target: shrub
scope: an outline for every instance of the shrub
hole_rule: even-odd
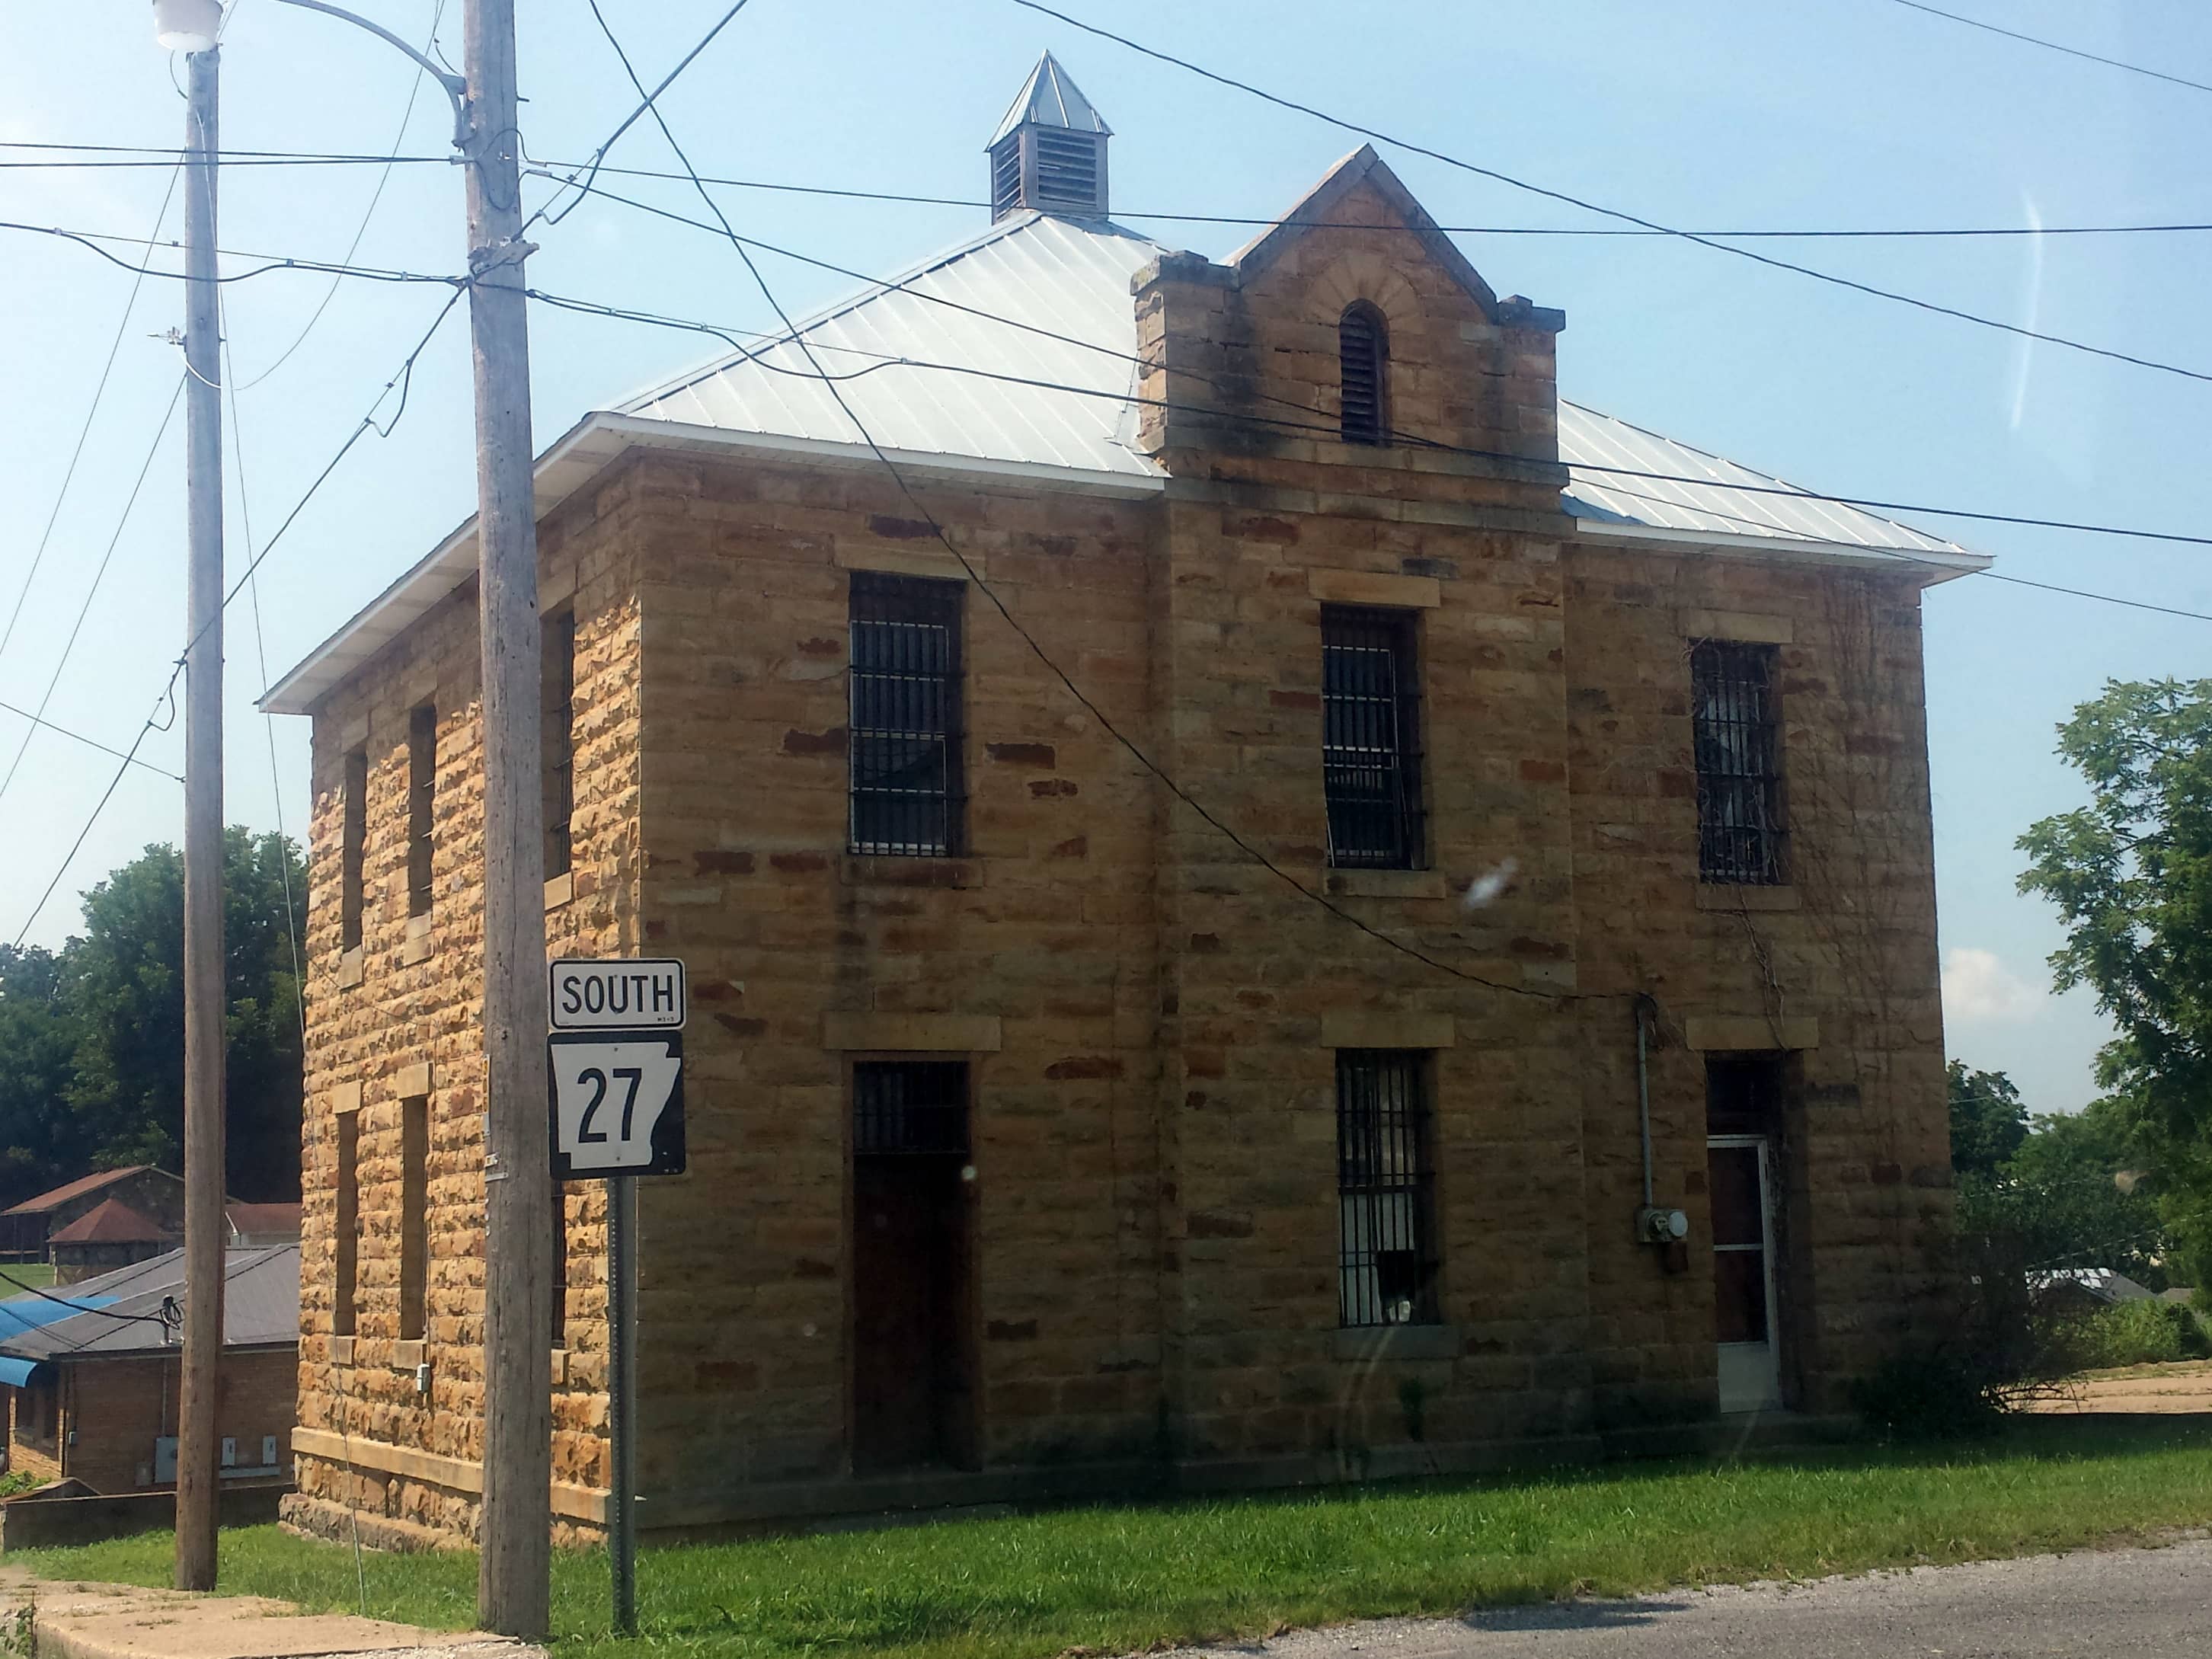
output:
[[[1867,1422],[1893,1438],[1912,1440],[1948,1439],[1993,1433],[2008,1405],[2002,1382],[1961,1352],[1936,1347],[1905,1351],[1886,1359],[1875,1371],[1851,1383],[1850,1404]]]
[[[2086,1369],[2212,1358],[2212,1340],[2197,1314],[2186,1304],[2139,1298],[2104,1309],[2072,1322],[2067,1336],[2075,1363]]]

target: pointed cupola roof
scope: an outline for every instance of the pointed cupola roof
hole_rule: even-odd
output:
[[[1048,51],[1044,52],[988,143],[988,149],[1024,125],[1053,127],[1111,137],[1112,131]]]

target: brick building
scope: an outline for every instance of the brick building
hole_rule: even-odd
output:
[[[1080,1490],[1318,1480],[1670,1443],[1725,1412],[1834,1413],[1850,1379],[1939,1316],[1948,1178],[1918,615],[1921,592],[1979,557],[1563,401],[1553,380],[1560,313],[1495,293],[1370,150],[1344,160],[1285,220],[1223,264],[1155,245],[1106,217],[1106,125],[1048,58],[992,142],[995,222],[975,240],[767,344],[578,423],[539,462],[549,945],[556,954],[681,956],[690,972],[690,1172],[642,1190],[642,1516],[653,1527]],[[465,525],[272,690],[267,705],[315,720],[299,1522],[410,1543],[469,1531],[479,1487],[483,1178],[475,544]],[[605,1517],[602,1194],[568,1193],[555,1373],[555,1510],[571,1530]]]
[[[5,1423],[8,1470],[78,1480],[105,1496],[174,1486],[181,1358],[177,1334],[161,1315],[185,1293],[182,1252],[174,1250],[70,1285],[65,1298],[26,1295],[0,1302],[0,1422]],[[224,1485],[272,1485],[287,1480],[298,1381],[298,1246],[231,1249],[225,1261],[224,1346],[218,1363],[216,1412],[221,1478]]]

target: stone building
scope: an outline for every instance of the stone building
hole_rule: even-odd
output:
[[[690,969],[689,1173],[642,1188],[643,1520],[657,1528],[1066,1492],[1302,1481],[1681,1443],[1725,1413],[1835,1413],[1851,1379],[1940,1316],[1948,1176],[1918,611],[1921,592],[1981,558],[1561,399],[1553,374],[1561,313],[1495,293],[1370,149],[1345,159],[1280,222],[1222,264],[1155,244],[1106,216],[1106,125],[1048,58],[992,142],[994,222],[969,242],[767,343],[577,424],[538,463],[549,946],[556,954],[679,956]],[[315,721],[298,1522],[408,1544],[469,1532],[479,1485],[483,1227],[478,738],[473,528],[465,525],[276,686],[267,706]],[[555,1513],[570,1534],[605,1516],[603,1194],[568,1192],[555,1344]]]

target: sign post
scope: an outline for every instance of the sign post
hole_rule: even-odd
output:
[[[637,1237],[636,1177],[684,1173],[686,1160],[682,1085],[682,1029],[688,1010],[684,967],[678,960],[559,960],[550,967],[550,1140],[554,1178],[605,1177],[608,1235],[611,1480],[610,1547],[615,1631],[623,1636],[635,1633],[635,1459]]]

